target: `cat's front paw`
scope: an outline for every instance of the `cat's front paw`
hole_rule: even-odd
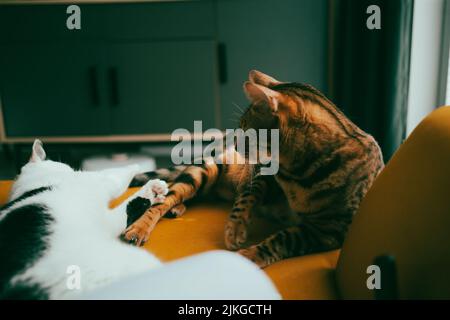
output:
[[[166,182],[162,180],[156,179],[148,181],[140,190],[139,190],[137,195],[144,198],[151,200],[151,204],[163,202],[168,191],[168,187]]]
[[[226,225],[225,230],[225,245],[227,249],[232,250],[236,250],[242,247],[242,245],[246,242],[247,238],[247,227],[244,222],[240,221],[229,220]]]
[[[167,194],[169,190],[166,182],[162,180],[158,179],[155,179],[148,182],[149,186],[151,189],[154,195],[154,202],[156,203],[160,203],[164,201]]]
[[[271,264],[270,263],[270,262],[261,257],[257,246],[252,246],[246,249],[242,249],[237,252],[239,254],[250,260],[261,268],[264,268]]]
[[[123,232],[121,237],[124,241],[137,246],[142,246],[148,241],[150,234],[153,229],[154,225],[151,220],[145,214],[133,223]]]

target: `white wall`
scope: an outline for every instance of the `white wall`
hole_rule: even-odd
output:
[[[408,135],[422,119],[435,108],[438,107],[439,70],[441,51],[441,36],[444,8],[444,0],[415,0],[414,5],[412,44],[408,108],[407,127]]]

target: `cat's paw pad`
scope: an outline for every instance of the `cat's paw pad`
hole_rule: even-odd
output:
[[[149,181],[143,186],[141,188],[138,192],[137,194],[138,196],[149,200],[153,203],[155,197],[154,193],[152,189],[152,185],[151,181]]]
[[[141,189],[139,195],[140,196],[144,198],[149,199],[152,203],[152,204],[156,203],[160,203],[164,201],[165,200],[165,196],[168,191],[167,183],[161,180],[157,179],[155,180],[151,180],[146,183]]]
[[[151,184],[151,188],[156,197],[161,196],[165,196],[168,192],[169,191],[167,183],[164,181],[159,179],[155,179],[148,182]]]
[[[227,249],[232,250],[236,250],[242,247],[242,245],[246,242],[247,238],[247,226],[241,221],[237,221],[229,220],[226,225],[225,230],[225,245]]]

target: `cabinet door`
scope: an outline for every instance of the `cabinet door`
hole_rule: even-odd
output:
[[[101,85],[101,76],[97,58],[98,54],[97,45],[80,45],[45,43],[11,44],[0,45],[0,95],[4,118],[6,135],[10,137],[43,136],[63,136],[96,135],[108,133],[109,121],[107,110],[102,104]]]
[[[193,130],[193,120],[202,120],[204,129],[216,126],[215,119],[217,108],[215,96],[217,85],[215,71],[215,43],[211,41],[180,41],[175,42],[167,41],[128,44],[120,43],[108,46],[108,81],[111,107],[113,111],[112,127],[115,134],[167,134],[178,128]]]
[[[326,92],[327,68],[327,29],[328,25],[327,6],[328,0],[228,0],[226,1],[217,1],[217,20],[219,41],[225,44],[228,74],[227,82],[221,85],[221,112],[224,128],[236,127],[236,123],[228,119],[236,117],[233,113],[240,112],[232,102],[239,104],[243,110],[249,105],[242,89],[243,82],[247,80],[249,70],[257,69],[283,81],[302,82],[309,83]]]

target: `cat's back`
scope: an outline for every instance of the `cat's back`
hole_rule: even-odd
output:
[[[65,184],[37,188],[27,191],[3,207],[0,212],[0,254],[2,258],[0,266],[0,299],[53,299],[72,298],[83,292],[107,284],[131,274],[137,273],[159,265],[159,260],[147,252],[121,242],[108,223],[113,213],[108,208],[108,203],[101,194],[85,188],[75,181],[67,179]],[[68,282],[73,272],[79,272],[81,288],[69,289]]]
[[[20,296],[29,299],[38,299],[47,298],[47,293],[35,283],[31,281],[19,281],[13,285],[11,282],[17,275],[23,273],[43,257],[49,249],[52,230],[52,226],[55,220],[51,214],[49,208],[41,201],[37,201],[42,195],[51,191],[51,187],[42,187],[30,190],[3,206],[0,210],[0,254],[2,258],[0,266],[0,297],[3,299],[13,298]]]

